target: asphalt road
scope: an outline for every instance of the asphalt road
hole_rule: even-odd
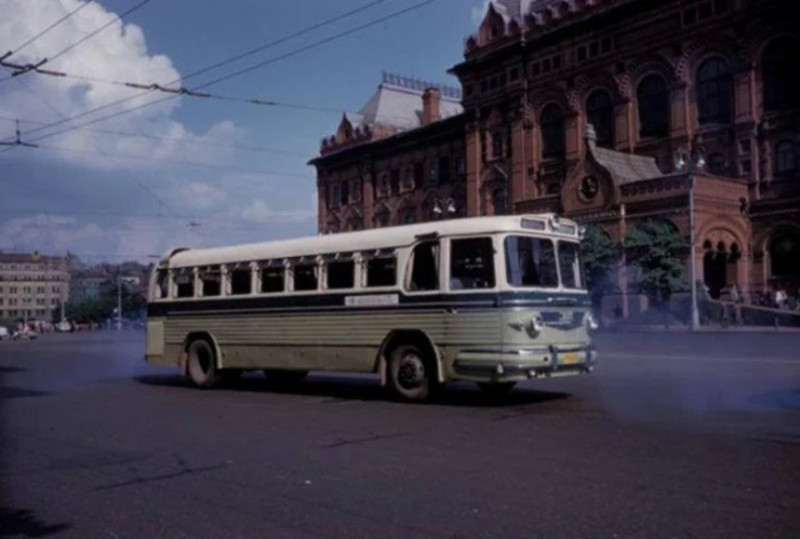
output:
[[[51,335],[32,342],[0,342],[0,537],[361,537],[558,537],[672,537],[733,538],[800,537],[800,334],[616,334],[597,337],[602,362],[594,375],[527,382],[504,399],[489,402],[471,385],[454,385],[434,404],[412,405],[388,400],[373,377],[316,375],[294,389],[278,388],[255,374],[229,390],[201,391],[188,388],[174,370],[151,368],[142,363],[142,333]]]

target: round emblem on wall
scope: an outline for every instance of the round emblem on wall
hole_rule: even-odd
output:
[[[599,190],[599,182],[595,177],[591,176],[587,176],[583,178],[579,187],[579,192],[581,196],[584,200],[591,200],[598,194]]]

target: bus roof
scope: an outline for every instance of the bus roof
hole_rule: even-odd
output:
[[[161,261],[161,265],[171,267],[192,267],[316,255],[374,250],[407,246],[417,241],[419,237],[429,235],[451,236],[503,232],[526,231],[576,239],[578,227],[574,221],[558,218],[560,224],[574,227],[574,234],[556,232],[549,226],[555,214],[505,216],[463,218],[349,232],[222,247],[191,249],[175,249]],[[541,222],[545,228],[541,230],[531,230],[522,226],[523,219]]]

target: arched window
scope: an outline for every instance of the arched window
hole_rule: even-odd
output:
[[[587,99],[586,104],[587,121],[593,125],[597,136],[596,142],[598,146],[612,148],[614,145],[614,113],[613,106],[609,92],[603,89],[599,89],[592,92]]]
[[[796,170],[795,151],[795,145],[792,141],[784,140],[779,142],[775,145],[774,160],[774,172],[776,176],[784,176],[794,174]]]
[[[493,191],[492,196],[493,207],[494,211],[494,215],[504,215],[508,213],[507,192],[506,188],[498,188]]]
[[[703,62],[697,72],[697,104],[700,123],[725,123],[730,122],[732,109],[732,77],[727,63],[722,58],[714,57]]]
[[[660,75],[652,74],[642,79],[637,88],[637,99],[641,137],[661,137],[668,135],[669,123],[669,104],[665,80]]]
[[[800,59],[798,51],[800,44],[796,41],[786,37],[773,40],[765,47],[762,57],[762,69],[764,100],[764,111],[780,110],[791,107],[800,90],[800,75],[796,67]]]
[[[564,116],[561,107],[555,103],[551,103],[544,108],[540,116],[540,123],[542,136],[543,150],[543,157],[559,157],[563,155],[564,151]]]

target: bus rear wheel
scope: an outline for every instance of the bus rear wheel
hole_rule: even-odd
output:
[[[217,386],[221,379],[221,374],[217,367],[217,361],[215,349],[210,342],[204,339],[195,339],[189,345],[187,349],[187,366],[186,371],[189,378],[194,385],[199,388],[211,388]]]
[[[430,397],[436,385],[432,363],[418,347],[410,344],[397,346],[390,354],[388,369],[390,386],[402,398],[412,401],[425,401]]]

